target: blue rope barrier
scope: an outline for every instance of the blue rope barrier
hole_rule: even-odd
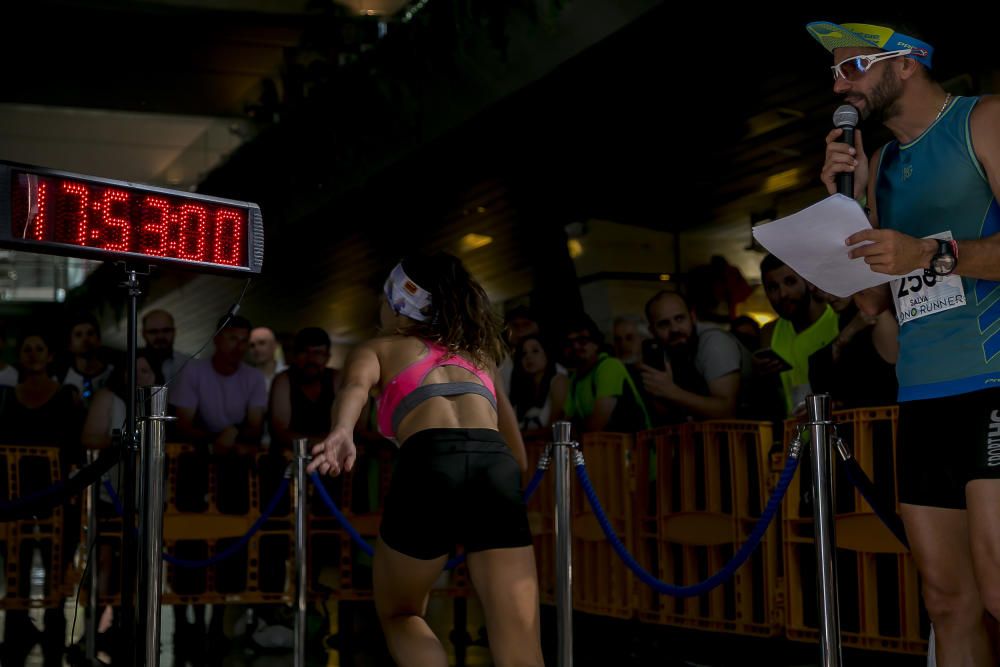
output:
[[[532,478],[523,491],[523,495],[525,503],[529,502],[538,488],[544,475],[545,471],[547,468],[547,461],[544,467],[537,468]]]
[[[19,497],[8,501],[0,500],[0,511],[12,511],[17,509],[22,506],[34,503],[47,497],[57,494],[66,486],[66,480],[60,480],[47,487],[34,492],[28,495]]]
[[[120,457],[120,451],[115,449],[103,452],[95,462],[78,470],[67,478],[58,481],[49,486],[24,496],[8,500],[0,500],[0,521],[18,520],[34,516],[38,511],[55,508],[83,491],[87,487],[100,480],[101,476],[113,467]]]
[[[120,499],[109,480],[105,479],[103,482],[103,486],[109,495],[115,511],[120,518],[124,513],[124,509]]]
[[[356,529],[352,526],[347,518],[338,508],[324,487],[318,473],[314,472],[309,475],[317,492],[329,510],[359,548],[370,557],[374,555],[374,547],[358,533]],[[524,491],[524,499],[527,503],[536,491],[547,468],[539,465]],[[450,571],[466,560],[467,554],[462,554],[447,561],[444,568]]]
[[[374,556],[374,547],[365,540],[350,523],[346,517],[339,509],[329,495],[320,478],[318,472],[311,472],[310,478],[317,492],[331,513],[361,550],[370,557]]]
[[[267,506],[245,535],[221,552],[210,558],[202,560],[193,560],[178,558],[163,552],[163,558],[166,562],[179,567],[197,569],[212,566],[232,556],[244,548],[250,540],[271,517],[288,489],[291,481],[289,477],[285,477]],[[106,479],[103,487],[108,491],[117,513],[122,514],[122,507],[120,499],[110,484]]]
[[[798,457],[789,457],[778,484],[748,540],[721,570],[704,581],[690,586],[678,586],[661,581],[645,570],[626,549],[610,524],[587,474],[582,458],[580,457],[576,466],[576,471],[592,509],[613,548],[628,568],[632,570],[642,581],[662,594],[683,598],[700,596],[725,582],[742,566],[759,544],[774,516],[797,469]]]

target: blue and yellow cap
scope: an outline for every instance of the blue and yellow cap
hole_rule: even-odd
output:
[[[912,51],[908,56],[930,69],[933,52],[933,47],[922,40],[897,32],[892,27],[858,23],[846,23],[841,25],[823,21],[807,23],[806,29],[822,46],[832,53],[835,48],[858,47],[873,47],[887,51],[893,51],[910,48]]]

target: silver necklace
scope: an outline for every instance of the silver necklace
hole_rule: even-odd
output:
[[[946,97],[935,119],[935,120],[939,119],[947,106],[952,96],[953,95],[949,92]]]

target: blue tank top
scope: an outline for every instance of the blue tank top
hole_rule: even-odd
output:
[[[960,241],[984,238],[1000,232],[1000,209],[972,146],[969,119],[978,97],[958,97],[928,129],[910,144],[902,145],[893,140],[882,149],[877,173],[876,198],[880,226],[918,237],[954,238]],[[918,273],[890,285],[901,324],[897,368],[900,402],[961,394],[1000,385],[1000,282],[953,276],[934,286],[922,280]]]

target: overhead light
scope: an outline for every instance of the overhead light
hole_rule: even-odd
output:
[[[477,212],[481,214],[486,212],[487,210],[486,208],[482,206],[478,206],[477,208]]]
[[[745,315],[750,317],[758,323],[758,325],[763,326],[778,318],[774,313],[755,311],[745,312]]]
[[[743,141],[772,132],[793,122],[801,120],[806,116],[801,110],[782,107],[765,111],[748,118],[746,122],[747,133],[743,136]]]
[[[567,241],[567,245],[569,253],[571,258],[575,259],[583,254],[583,248],[582,244],[579,240],[574,238]]]
[[[763,185],[761,190],[761,194],[769,194],[788,189],[797,186],[801,179],[803,170],[801,167],[797,167],[768,176]]]
[[[483,247],[492,243],[493,239],[491,236],[469,233],[464,236],[460,241],[460,245],[463,252],[468,252]]]
[[[666,282],[671,280],[671,275],[666,273],[664,273],[659,275],[659,280],[665,282]]]

